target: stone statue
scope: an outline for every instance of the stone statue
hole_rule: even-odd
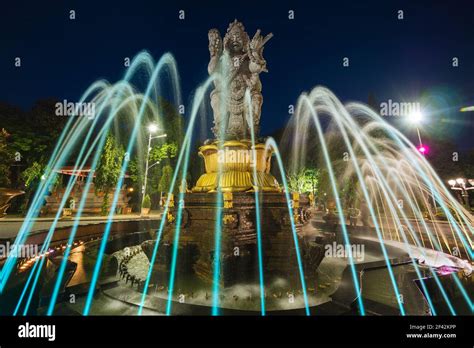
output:
[[[210,75],[217,71],[222,76],[214,81],[215,88],[211,93],[211,105],[214,115],[214,126],[212,130],[216,138],[235,139],[249,139],[251,128],[249,124],[253,118],[254,135],[258,137],[262,101],[262,87],[259,75],[262,71],[267,72],[265,59],[263,57],[264,44],[274,35],[270,33],[264,39],[260,34],[260,29],[255,34],[251,41],[242,23],[235,20],[229,26],[223,41],[218,29],[211,29],[208,34],[209,41],[210,61],[208,65],[208,71]],[[250,115],[249,105],[244,98],[247,89],[250,93],[252,115]],[[224,134],[220,134],[222,125],[225,127]]]

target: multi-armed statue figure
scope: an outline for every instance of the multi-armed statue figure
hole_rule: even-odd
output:
[[[262,37],[258,29],[251,41],[242,24],[236,20],[231,23],[223,40],[216,29],[209,30],[209,48],[211,57],[208,68],[210,74],[215,76],[215,88],[211,94],[211,104],[214,115],[214,139],[208,139],[199,149],[199,154],[204,160],[205,171],[197,181],[191,193],[187,192],[183,200],[167,214],[168,225],[163,235],[162,243],[171,247],[176,241],[176,223],[180,220],[183,237],[179,240],[180,255],[192,263],[192,271],[202,280],[215,283],[215,260],[222,262],[219,279],[221,285],[230,286],[242,281],[247,283],[256,281],[257,239],[257,230],[261,228],[261,236],[266,281],[274,276],[292,281],[299,273],[296,264],[296,249],[292,235],[294,226],[300,230],[309,201],[305,197],[292,194],[292,220],[289,214],[287,193],[283,192],[277,180],[271,173],[271,163],[273,148],[258,138],[259,125],[262,102],[262,87],[259,74],[266,69],[266,62],[262,56],[264,44],[271,38],[272,34]],[[141,245],[151,260],[152,243]],[[216,250],[216,235],[221,235],[220,248]],[[221,221],[221,231],[217,230],[217,221]],[[176,218],[181,208],[181,219]],[[250,136],[253,129],[256,137]]]
[[[210,61],[208,67],[208,71],[210,75],[216,72],[221,75],[215,81],[215,88],[211,94],[211,104],[214,115],[214,125],[213,132],[216,138],[235,139],[250,139],[250,122],[253,122],[254,133],[258,136],[261,110],[263,100],[261,92],[262,87],[259,75],[262,71],[267,72],[265,59],[263,57],[264,44],[274,35],[270,33],[265,37],[260,36],[260,29],[255,34],[251,41],[242,23],[235,20],[229,26],[223,41],[218,29],[211,29],[208,34],[209,40]],[[250,105],[245,99],[245,94],[248,89],[250,96]]]
[[[260,72],[267,71],[266,62],[263,56],[263,49],[265,44],[274,34],[269,34],[265,37],[261,36],[258,29],[251,41],[242,23],[235,20],[229,26],[223,41],[218,29],[211,29],[208,34],[209,40],[210,61],[208,67],[209,74],[215,76],[214,83],[215,88],[211,93],[211,104],[214,116],[214,123],[213,132],[216,139],[206,141],[205,145],[200,147],[200,156],[204,158],[206,172],[199,178],[192,192],[214,192],[219,189],[224,192],[243,192],[257,190],[271,192],[277,192],[281,190],[277,181],[270,173],[270,165],[272,153],[272,149],[266,149],[265,144],[258,140],[261,109],[263,100],[262,95],[262,86],[259,76]],[[252,129],[255,136],[252,141]]]

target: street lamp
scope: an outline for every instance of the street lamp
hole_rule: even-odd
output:
[[[418,151],[423,155],[425,155],[428,151],[428,147],[422,143],[419,127],[419,124],[423,122],[424,116],[421,110],[415,110],[408,114],[408,116],[409,122],[415,125],[418,137],[419,142]]]
[[[419,110],[415,110],[408,115],[409,121],[411,123],[416,127],[418,137],[420,148],[423,146],[419,129],[418,125],[422,122],[423,118],[423,115],[421,111]]]
[[[150,124],[148,127],[149,132],[150,134],[155,133],[157,132],[159,128],[158,127],[156,124]]]
[[[474,111],[474,106],[467,106],[469,107],[464,107],[460,109],[461,112],[465,112]]]
[[[468,191],[473,190],[474,190],[474,179],[467,179],[467,183],[468,182],[470,186],[466,186],[466,180],[462,178],[457,178],[456,180],[452,179],[448,181],[448,183],[453,191],[461,191],[460,193],[462,202],[466,207],[469,211],[470,207],[469,196]]]
[[[152,134],[156,133],[159,129],[158,125],[151,123],[148,127],[149,134],[147,151],[146,160],[144,183],[142,189],[142,206],[146,194],[146,190],[148,173],[149,168],[153,167],[154,166],[159,163],[159,161],[149,166],[149,157],[151,149],[151,141],[154,139],[167,137],[167,134],[162,134],[154,136]]]

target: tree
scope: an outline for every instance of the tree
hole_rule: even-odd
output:
[[[9,136],[8,132],[4,129],[1,129],[0,134],[0,187],[8,187],[11,183],[10,176],[11,172],[10,171],[10,167],[12,159],[12,156],[8,148],[7,139]]]
[[[12,158],[8,159],[8,156],[15,156],[16,170],[12,172],[10,186],[24,189],[26,193],[21,199],[25,201],[22,207],[26,208],[28,204],[29,198],[36,188],[40,178],[44,173],[45,167],[50,157],[51,153],[64,126],[67,121],[67,117],[58,117],[55,113],[55,106],[58,100],[50,99],[44,99],[36,102],[31,110],[24,111],[17,107],[4,103],[0,103],[0,123],[10,135],[6,138],[2,134],[0,141],[0,180],[7,178],[12,164]],[[0,186],[7,184],[4,181]]]
[[[160,192],[169,192],[170,186],[171,188],[171,183],[173,175],[173,168],[169,165],[165,165],[162,170],[162,174],[159,183],[158,188]]]
[[[153,146],[150,152],[149,159],[149,165],[153,167],[149,168],[148,177],[147,194],[158,194],[164,192],[160,188],[161,174],[164,170],[165,172],[169,169],[165,169],[167,166],[172,168],[170,164],[172,159],[176,157],[178,149],[178,145],[174,142]],[[140,190],[143,185],[144,170],[140,162],[137,158],[134,158],[129,165],[130,178],[137,192],[141,192]],[[160,165],[155,163],[160,162]]]
[[[302,193],[306,193],[310,192],[316,194],[318,186],[318,182],[320,177],[320,173],[319,170],[312,168],[303,168],[295,173],[287,175],[287,181],[290,191],[295,192]]]
[[[150,193],[160,193],[164,191],[159,188],[162,172],[163,174],[163,169],[167,166],[171,166],[172,160],[176,157],[178,149],[178,145],[173,142],[154,146],[150,152],[150,164],[160,162],[160,165],[153,166],[149,171],[149,178],[148,176]]]
[[[2,123],[11,135],[10,144],[12,154],[18,152],[25,158],[28,166],[35,162],[47,164],[50,155],[67,120],[67,117],[60,117],[55,115],[55,105],[57,101],[53,99],[38,100],[30,111],[24,112],[19,109],[4,105],[0,105],[0,118]]]
[[[136,157],[130,161],[128,169],[130,174],[130,179],[132,182],[135,190],[139,190],[142,186],[142,177],[140,167],[141,169],[140,164]]]
[[[154,195],[161,194],[163,190],[160,190],[161,173],[164,171],[166,175],[168,169],[163,170],[167,165],[173,168],[176,164],[176,158],[183,140],[183,117],[177,111],[176,106],[162,98],[158,98],[156,106],[157,112],[148,114],[143,117],[141,129],[143,133],[138,137],[143,141],[136,146],[128,169],[135,192],[141,193],[144,181],[145,166],[147,154],[147,147],[148,135],[147,126],[151,123],[157,123],[161,130],[159,131],[167,134],[166,138],[152,140],[152,144],[149,156],[149,168],[146,194],[150,195],[153,201]]]
[[[151,208],[151,200],[149,195],[145,195],[144,199],[143,200],[142,208],[149,209]]]
[[[22,179],[24,182],[27,189],[32,186],[36,186],[35,184],[40,180],[44,172],[45,167],[41,164],[35,161],[36,162],[33,162],[31,166],[24,170],[22,174]]]
[[[20,211],[24,214],[27,211],[32,193],[36,190],[44,173],[45,169],[44,165],[40,163],[35,161],[27,168],[21,173],[21,179],[24,183],[25,196],[25,200],[20,207]]]
[[[116,186],[120,176],[123,159],[125,153],[123,147],[120,146],[113,135],[109,134],[107,137],[95,174],[93,181],[95,186],[96,192],[101,191],[104,195],[102,207],[102,214],[107,214],[109,207],[109,192]]]

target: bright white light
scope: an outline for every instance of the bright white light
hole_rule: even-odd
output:
[[[463,185],[465,183],[464,180],[465,179],[459,178],[455,180],[457,181],[456,182],[461,185]]]
[[[150,124],[148,127],[149,132],[152,133],[156,133],[154,132],[158,131],[158,126],[154,124]]]
[[[409,119],[410,122],[416,124],[420,123],[423,119],[423,115],[421,111],[419,110],[415,110],[408,115]]]
[[[448,182],[450,186],[455,186],[456,182],[456,180],[449,180]]]

